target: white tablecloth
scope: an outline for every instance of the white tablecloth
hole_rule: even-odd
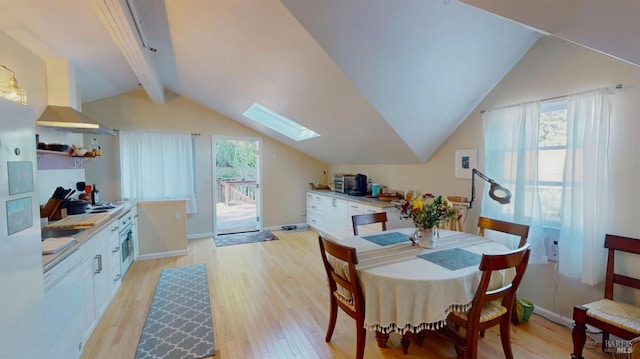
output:
[[[450,270],[427,260],[417,257],[417,255],[455,248],[460,248],[480,255],[502,253],[510,251],[505,245],[491,240],[467,233],[439,230],[440,235],[435,248],[426,249],[406,243],[394,244],[383,247],[360,237],[348,237],[337,242],[357,249],[359,263],[357,267],[366,302],[365,325],[368,330],[379,331],[384,333],[397,332],[403,334],[408,331],[415,332],[426,329],[434,330],[443,326],[448,315],[453,310],[463,311],[467,310],[478,286],[481,275],[477,264],[457,270]],[[492,280],[492,288],[501,285],[504,280],[504,273],[497,273]],[[408,228],[389,231],[410,234],[414,229]],[[513,272],[508,272],[508,280],[512,280]]]

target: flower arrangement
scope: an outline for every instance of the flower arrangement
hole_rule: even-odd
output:
[[[422,195],[416,194],[411,200],[399,205],[401,219],[412,219],[416,228],[422,230],[435,228],[441,225],[443,221],[453,219],[458,217],[458,213],[449,200],[440,195],[426,194]]]

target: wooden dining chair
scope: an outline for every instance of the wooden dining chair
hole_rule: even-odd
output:
[[[640,335],[640,307],[613,299],[614,285],[618,285],[636,290],[640,289],[640,278],[629,276],[616,271],[615,260],[616,252],[624,252],[634,254],[640,254],[640,240],[608,234],[605,237],[604,247],[608,249],[604,295],[604,299],[582,305],[575,306],[573,312],[574,327],[572,331],[573,348],[572,359],[582,359],[582,353],[586,340],[586,324],[602,330],[602,351],[606,350],[610,333],[624,340],[630,340]]]
[[[366,335],[366,330],[364,326],[364,317],[365,303],[363,294],[355,267],[358,262],[357,256],[355,248],[345,246],[327,239],[320,235],[319,240],[320,251],[328,279],[330,291],[330,318],[325,339],[326,342],[330,342],[335,327],[337,316],[337,309],[340,308],[348,315],[356,320],[356,359],[362,359],[364,355],[364,350]]]
[[[493,230],[521,237],[517,248],[523,247],[527,242],[529,230],[529,226],[515,223],[498,220],[480,216],[478,220],[479,236],[484,236],[486,230]],[[519,324],[517,317],[513,315],[512,322],[515,326]],[[484,331],[481,331],[480,336],[484,338]]]
[[[449,326],[443,328],[438,332],[454,343],[459,358],[477,359],[478,353],[477,349],[479,332],[499,324],[500,328],[500,335],[505,358],[512,359],[513,355],[510,342],[510,323],[514,308],[515,295],[527,267],[530,253],[529,243],[524,246],[508,253],[491,255],[483,254],[479,268],[482,274],[478,288],[471,303],[471,308],[465,312],[454,311],[449,314],[448,320],[456,325],[465,329],[465,335],[463,336]],[[512,281],[504,283],[501,287],[490,289],[490,284],[492,277],[496,271],[504,271],[512,268],[516,270]]]
[[[527,241],[529,230],[529,226],[520,224],[503,221],[480,216],[478,220],[479,236],[484,236],[485,230],[491,230],[498,231],[504,233],[515,235],[520,237],[518,248],[522,247]]]
[[[386,231],[387,214],[386,212],[378,212],[374,213],[370,213],[357,215],[352,215],[352,223],[354,235],[358,235],[359,234],[358,230],[358,226],[372,224],[377,223],[381,223],[382,229],[384,231]]]

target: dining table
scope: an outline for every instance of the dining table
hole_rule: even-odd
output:
[[[505,244],[473,234],[447,230],[437,230],[436,247],[426,249],[415,244],[409,239],[416,228],[402,228],[393,230],[342,238],[336,241],[341,244],[356,248],[358,263],[356,267],[365,299],[365,317],[364,321],[366,329],[375,331],[379,347],[386,347],[389,334],[395,332],[403,336],[402,343],[405,353],[409,345],[407,335],[412,332],[421,335],[426,331],[435,331],[445,326],[447,317],[451,311],[465,311],[469,309],[482,275],[479,264],[483,254],[496,254],[511,251]],[[514,271],[495,272],[491,280],[490,288],[495,288],[513,279]]]

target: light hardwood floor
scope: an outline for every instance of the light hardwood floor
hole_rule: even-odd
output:
[[[85,347],[82,358],[87,359],[133,358],[160,271],[165,268],[202,263],[207,264],[214,329],[215,359],[270,358],[353,358],[355,354],[355,321],[340,312],[331,344],[324,341],[326,327],[328,322],[328,288],[319,252],[317,235],[314,231],[284,233],[273,231],[281,240],[216,248],[212,238],[189,241],[189,256],[135,262],[115,297]],[[533,315],[530,321],[515,328],[512,332],[512,347],[516,358],[568,358],[572,349],[570,330]],[[455,349],[448,343],[429,336],[422,348],[412,343],[407,356],[402,354],[399,335],[392,335],[387,349],[378,349],[373,332],[368,334],[364,358],[455,358]],[[498,331],[492,328],[479,343],[480,358],[503,358]],[[584,355],[586,359],[611,358],[594,346],[586,346]]]

